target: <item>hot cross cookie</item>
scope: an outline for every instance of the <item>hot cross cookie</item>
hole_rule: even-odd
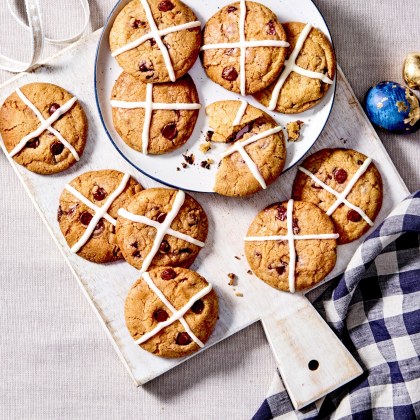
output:
[[[335,233],[333,224],[329,217],[313,204],[307,202],[290,200],[286,202],[273,204],[259,213],[250,226],[245,241],[245,253],[249,264],[256,276],[273,287],[281,290],[293,292],[307,289],[314,286],[326,277],[334,267],[336,262],[336,251],[338,234]]]
[[[31,83],[16,89],[5,101],[0,110],[0,132],[4,143],[10,157],[31,171],[41,174],[52,174],[65,170],[78,161],[83,152],[87,138],[87,119],[82,107],[76,98],[64,89],[56,85],[45,83]]]
[[[179,0],[132,0],[122,10],[116,18],[109,35],[111,51],[121,67],[127,72],[138,77],[141,81],[150,83],[174,82],[188,72],[198,57],[201,40],[200,28],[201,24],[197,19],[193,11]]]
[[[169,152],[183,145],[190,137],[193,132],[201,106],[195,85],[191,77],[187,74],[174,83],[148,84],[140,82],[137,78],[123,71],[113,88],[111,102],[113,109],[113,122],[118,133],[129,147],[146,154],[161,154]]]
[[[185,356],[202,348],[209,338],[217,321],[218,313],[218,301],[217,296],[211,285],[201,276],[197,273],[187,269],[178,267],[159,267],[143,273],[141,278],[134,284],[128,294],[125,304],[125,316],[127,327],[134,340],[144,349],[158,356],[169,358],[173,358]]]
[[[124,257],[130,264],[144,272],[155,266],[174,266],[189,267],[193,262],[204,245],[208,231],[208,222],[206,214],[198,202],[182,191],[160,188],[146,189],[138,194],[125,206],[118,211],[117,234],[117,239]]]
[[[287,48],[289,44],[286,40],[286,34],[273,12],[266,7],[259,3],[242,0],[224,7],[207,22],[203,33],[202,62],[206,72],[210,79],[229,90],[243,95],[255,93],[269,86],[279,74],[285,61]]]
[[[269,87],[253,96],[270,110],[291,114],[303,112],[313,107],[320,102],[332,84],[335,74],[336,61],[333,48],[330,42],[322,32],[308,24],[296,22],[283,24],[290,45],[284,67],[277,80]]]
[[[66,185],[60,199],[60,203],[58,211],[58,221],[62,232],[72,252],[92,262],[103,263],[123,259],[117,243],[115,229],[118,209],[127,205],[131,198],[143,189],[141,185],[128,175],[115,170],[99,170],[85,173],[79,176]]]
[[[284,167],[286,156],[286,149],[282,128],[267,114],[243,101],[221,101],[209,105],[206,110],[209,117],[209,124],[214,130],[211,140],[227,143],[231,146],[221,154],[221,160],[216,176],[214,191],[220,194],[228,196],[245,196],[267,188],[281,173]]]
[[[372,226],[381,208],[383,195],[383,189],[381,175],[371,159],[359,152],[349,149],[323,149],[308,157],[299,167],[293,186],[293,198],[312,202],[318,206],[331,217],[340,236],[338,243],[343,244],[351,242],[359,238]]]

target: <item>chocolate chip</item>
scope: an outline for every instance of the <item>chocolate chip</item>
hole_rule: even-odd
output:
[[[54,114],[60,107],[60,105],[56,103],[52,103],[50,106],[49,111],[50,116]]]
[[[357,161],[358,165],[362,165],[363,163],[363,161],[361,160],[359,160]]]
[[[30,140],[26,143],[26,147],[34,149],[38,147],[40,143],[39,138],[35,138],[31,140]]]
[[[153,316],[156,321],[158,322],[162,322],[166,321],[169,317],[168,313],[165,310],[161,309],[157,309],[159,310],[155,311]]]
[[[136,241],[132,243],[131,242],[130,246],[137,249],[138,247],[138,242]]]
[[[230,13],[231,13],[237,10],[238,9],[234,6],[230,6],[227,8],[227,12]]]
[[[199,314],[203,311],[204,307],[204,304],[202,300],[201,299],[197,301],[192,305],[191,309],[194,313]]]
[[[80,222],[85,226],[88,226],[93,217],[88,211],[84,211],[79,217]]]
[[[146,25],[145,22],[142,21],[138,19],[132,18],[130,21],[130,26],[135,29],[137,29],[141,26],[145,26]]]
[[[159,249],[160,251],[160,252],[164,253],[168,253],[170,249],[170,247],[169,243],[165,240],[163,240],[161,244]]]
[[[339,184],[343,184],[347,179],[348,173],[347,175],[347,171],[341,168],[334,170],[333,174],[335,179]]]
[[[296,236],[300,231],[300,229],[298,225],[298,220],[294,218],[293,219],[292,224],[293,232]]]
[[[185,154],[183,154],[184,159],[187,164],[193,165],[195,161],[195,157],[193,153],[189,154],[191,155]]]
[[[262,256],[261,253],[256,251],[255,253],[254,253],[256,257],[260,258]]]
[[[250,124],[246,124],[242,129],[237,132],[235,136],[234,141],[240,140],[243,136],[251,131],[252,127],[252,125]]]
[[[139,71],[141,72],[145,72],[152,71],[154,68],[152,64],[149,65],[146,61],[141,61],[139,65]]]
[[[174,269],[170,268],[167,268],[163,270],[160,275],[163,280],[171,280],[175,278],[177,274],[176,273]]]
[[[53,156],[59,155],[63,152],[64,148],[64,146],[60,141],[56,141],[51,144],[50,149],[51,152]]]
[[[132,255],[132,256],[136,258],[140,258],[141,256],[141,255],[140,251],[137,250],[133,252]]]
[[[354,210],[350,209],[347,215],[347,219],[352,222],[359,222],[362,218],[360,214]]]
[[[223,69],[222,74],[223,79],[224,79],[228,81],[235,81],[238,77],[238,73],[234,67],[227,67]]]
[[[189,248],[183,248],[179,250],[179,254],[188,253],[186,254],[191,254],[192,252],[193,251]]]
[[[57,221],[59,221],[59,223],[61,219],[63,214],[64,214],[64,213],[62,209],[61,205],[60,205],[57,212]]]
[[[205,140],[208,142],[210,142],[211,141],[214,134],[214,132],[212,131],[207,131]]]
[[[93,188],[93,196],[96,201],[100,201],[104,200],[107,195],[107,193],[104,188],[97,186]]]
[[[153,38],[149,40],[150,44],[152,47],[156,45],[156,40]]]
[[[159,11],[164,12],[166,12],[172,10],[175,6],[172,2],[168,0],[163,0],[165,1],[161,1],[158,6]]]
[[[167,139],[169,140],[173,140],[177,135],[178,134],[177,127],[175,123],[168,123],[170,124],[166,124],[161,131],[162,135]]]
[[[266,30],[267,34],[271,35],[275,35],[276,34],[276,30],[274,22],[271,19],[267,24],[267,28]]]
[[[93,233],[93,236],[98,236],[104,231],[105,227],[103,220],[101,219],[97,224]]]
[[[176,344],[183,346],[189,344],[193,341],[187,332],[181,332],[183,333],[179,333],[176,339]]]
[[[276,267],[275,269],[278,274],[279,275],[285,274],[283,273],[286,271],[286,267],[284,266],[278,266],[280,267]]]
[[[287,209],[283,206],[278,206],[276,210],[277,210],[277,214],[276,214],[275,218],[281,221],[283,221],[287,219]]]
[[[158,214],[156,219],[158,223],[163,223],[166,218],[167,214],[162,212]]]

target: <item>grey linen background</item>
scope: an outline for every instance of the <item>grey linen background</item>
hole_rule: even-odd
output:
[[[159,418],[166,419],[237,419],[250,418],[263,400],[276,367],[261,327],[256,324],[141,388],[135,388],[76,283],[66,264],[4,156],[0,153],[0,373],[0,419],[52,419],[58,418],[81,419]],[[406,53],[420,49],[419,0],[315,0],[331,29],[339,62],[360,100],[370,85],[386,79],[401,82],[402,61]],[[410,191],[420,188],[420,134],[404,137],[378,132]],[[81,25],[81,10],[76,0],[41,0],[48,35],[57,38],[76,32],[77,24]],[[0,50],[17,58],[25,58],[26,35],[11,19],[4,0],[0,0]],[[101,27],[116,0],[91,0],[93,30]],[[58,49],[47,45],[43,56],[51,55]],[[0,84],[13,75],[0,71]]]

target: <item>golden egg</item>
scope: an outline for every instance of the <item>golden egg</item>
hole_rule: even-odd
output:
[[[403,69],[403,77],[408,87],[415,89],[420,89],[420,53],[413,52],[408,54],[404,62]]]

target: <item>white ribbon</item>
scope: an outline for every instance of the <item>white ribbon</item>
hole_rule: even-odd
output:
[[[39,2],[38,0],[25,0],[25,6],[28,22],[28,26],[14,11],[11,4],[11,0],[7,0],[7,6],[12,16],[25,30],[30,31],[31,37],[31,56],[29,62],[24,62],[15,60],[0,54],[0,69],[12,72],[23,72],[28,70],[38,62],[42,52],[44,44],[44,41],[54,45],[74,42],[81,38],[89,25],[90,17],[90,8],[87,0],[79,0],[84,12],[84,24],[82,30],[72,37],[63,39],[53,39],[45,37],[40,11]]]

